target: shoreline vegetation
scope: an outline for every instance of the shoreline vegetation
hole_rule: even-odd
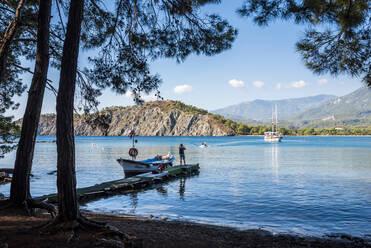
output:
[[[371,125],[366,127],[344,127],[338,128],[340,127],[322,128],[310,128],[292,129],[283,127],[279,127],[278,130],[282,135],[287,136],[362,136],[367,135],[367,136],[371,135]],[[264,132],[271,131],[271,127],[265,126],[251,126],[240,123],[233,122],[229,124],[229,119],[226,120],[227,126],[231,127],[235,132],[237,136],[245,136],[252,135],[250,136],[259,135],[264,135]]]
[[[42,233],[38,227],[52,221],[46,211],[39,211],[35,217],[24,217],[11,210],[3,211],[0,217],[0,247],[115,247],[161,247],[165,248],[176,247],[180,248],[185,247],[276,247],[284,248],[303,247],[331,248],[340,247],[355,247],[364,248],[371,247],[370,241],[344,234],[334,234],[322,237],[306,236],[301,236],[293,234],[274,234],[262,229],[239,230],[235,228],[190,222],[169,220],[164,217],[156,218],[150,215],[145,217],[94,212],[82,212],[90,220],[104,222],[112,226],[116,230],[122,231],[126,235],[122,237],[108,233],[89,231],[79,231],[73,240],[69,239],[71,232]]]
[[[239,136],[256,135],[264,135],[264,132],[271,131],[271,126],[261,125],[249,125],[226,118],[218,114],[213,114],[203,109],[190,105],[185,104],[179,101],[167,101],[167,104],[158,104],[164,111],[168,112],[172,109],[178,109],[182,111],[187,114],[202,115],[209,115],[215,118],[215,119],[234,131],[235,135]],[[278,130],[280,133],[286,136],[314,136],[319,135],[323,136],[336,135],[371,135],[371,123],[370,125],[352,126],[343,126],[343,125],[326,128],[295,128],[279,127]],[[154,101],[152,104],[157,105]]]

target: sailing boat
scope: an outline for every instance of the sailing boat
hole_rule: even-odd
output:
[[[278,130],[278,124],[277,109],[277,105],[275,105],[275,120],[274,122],[273,110],[272,113],[272,131],[265,132],[264,135],[264,141],[273,142],[281,142],[281,141],[283,137]]]

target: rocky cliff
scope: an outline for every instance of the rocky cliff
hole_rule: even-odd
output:
[[[104,135],[115,136],[127,136],[133,128],[138,136],[223,136],[234,135],[233,130],[228,127],[214,115],[207,113],[207,111],[175,101],[154,101],[139,106],[121,107],[112,107],[106,108],[99,112],[99,116],[104,117],[104,121],[99,123],[104,125],[96,125],[95,118],[98,115],[75,115],[74,119],[75,135],[80,136],[100,136]],[[40,135],[56,135],[55,114],[41,115],[38,133]]]

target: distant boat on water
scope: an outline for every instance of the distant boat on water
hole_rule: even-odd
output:
[[[275,105],[275,110],[273,114],[273,110],[272,112],[272,131],[265,132],[264,135],[264,141],[271,142],[281,142],[281,141],[283,137],[279,131],[278,130],[278,118],[277,109],[277,105]],[[274,119],[274,115],[275,113],[275,121]]]
[[[200,146],[198,147],[203,148],[207,148],[208,146],[206,142],[202,142]]]

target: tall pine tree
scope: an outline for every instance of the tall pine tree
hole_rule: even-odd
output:
[[[160,82],[159,77],[150,75],[148,67],[148,60],[163,57],[172,57],[182,62],[190,53],[211,55],[219,53],[230,47],[237,33],[226,21],[216,15],[212,15],[201,18],[198,11],[201,6],[214,0],[203,1],[189,0],[144,0],[130,1],[118,0],[112,9],[106,9],[103,1],[91,1],[87,2],[84,9],[84,0],[70,1],[68,21],[61,65],[60,83],[58,91],[57,104],[57,149],[58,153],[57,172],[58,200],[59,211],[56,220],[50,225],[58,225],[67,222],[73,228],[83,225],[95,226],[98,224],[87,221],[80,213],[76,190],[75,153],[73,118],[74,99],[76,82],[80,35],[81,28],[79,24],[83,23],[81,35],[84,48],[100,48],[99,56],[90,59],[94,66],[91,70],[85,69],[84,78],[89,80],[96,87],[89,96],[94,99],[96,93],[105,88],[110,87],[122,94],[131,89],[140,101],[141,92],[149,92],[157,88]],[[92,18],[100,15],[101,18]]]
[[[39,2],[38,25],[37,40],[36,59],[34,72],[31,85],[28,92],[28,99],[25,112],[23,117],[21,133],[20,139],[18,145],[11,188],[10,200],[13,208],[17,206],[23,207],[28,211],[34,207],[43,207],[53,211],[55,210],[52,207],[40,202],[33,201],[30,194],[30,176],[38,126],[40,116],[44,93],[47,81],[47,76],[49,65],[49,38],[51,11],[51,0],[44,0]]]

